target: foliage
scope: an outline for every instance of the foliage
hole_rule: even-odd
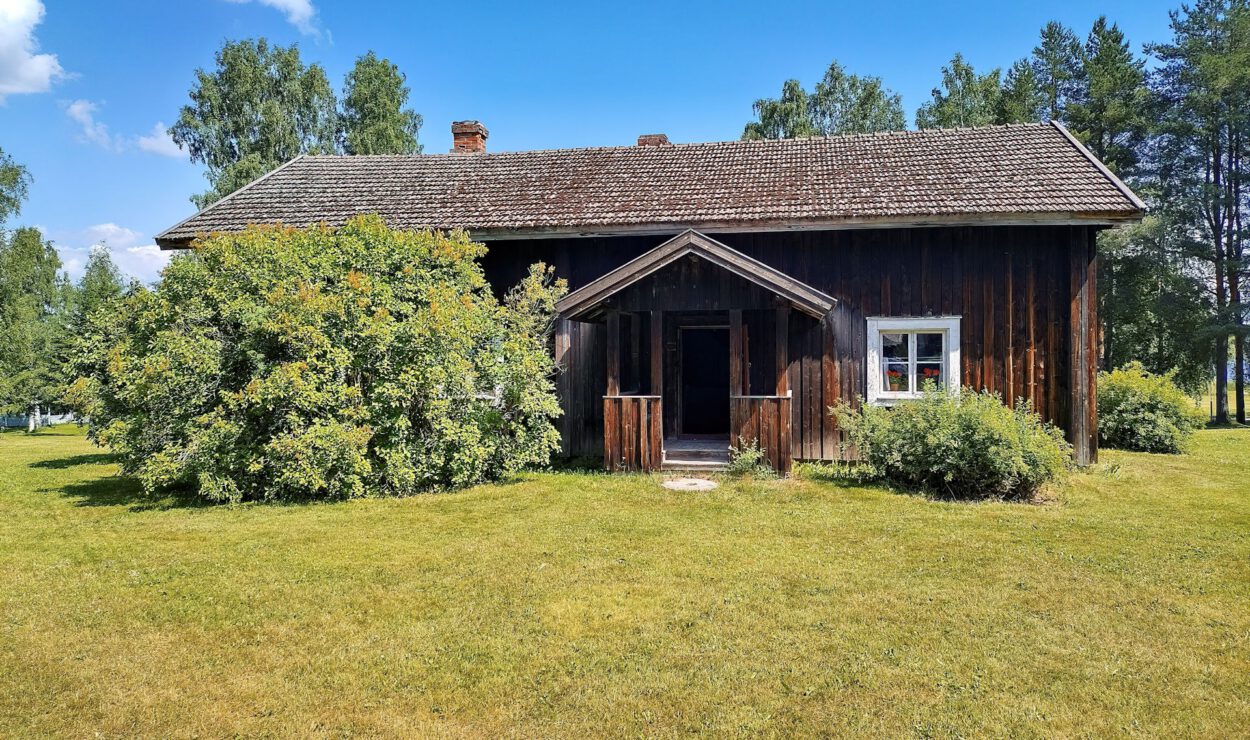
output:
[[[72,323],[71,327],[75,334],[79,334],[87,330],[89,317],[97,311],[123,295],[126,285],[107,248],[98,246],[91,249],[83,275],[78,284],[75,294]]]
[[[54,247],[35,228],[19,228],[11,232],[0,232],[0,348],[0,410],[31,415],[32,423],[41,412],[56,407],[62,392],[63,377],[61,371],[62,346],[66,337],[66,324],[72,300],[72,287],[59,272],[61,263]]]
[[[1244,374],[1245,306],[1241,295],[1245,274],[1245,224],[1250,223],[1250,94],[1250,6],[1243,0],[1202,0],[1171,15],[1172,41],[1146,47],[1161,62],[1150,77],[1154,117],[1159,128],[1150,148],[1149,174],[1158,191],[1158,209],[1187,239],[1187,253],[1199,266],[1215,298],[1209,332],[1216,377],[1216,419],[1222,423],[1228,421],[1227,385],[1230,337],[1236,338],[1237,375]],[[1244,415],[1244,395],[1238,394],[1239,411]]]
[[[1151,214],[1139,224],[1126,225],[1100,232],[1098,243],[1099,257],[1098,267],[1099,311],[1103,326],[1103,367],[1114,368],[1136,359],[1154,374],[1173,370],[1175,382],[1188,393],[1195,395],[1205,388],[1211,377],[1209,328],[1210,306],[1201,281],[1188,271],[1182,252],[1183,235],[1162,216]]]
[[[418,135],[422,122],[421,116],[406,107],[409,95],[405,77],[393,63],[386,59],[380,59],[371,51],[356,60],[354,68],[348,73],[344,87],[342,122],[344,147],[347,154],[417,154],[421,152]]]
[[[857,411],[844,402],[831,410],[864,461],[891,484],[948,498],[1028,498],[1047,483],[1061,479],[1071,464],[1070,447],[1059,430],[1041,420],[1026,403],[1013,409],[1005,406],[997,395],[966,389],[956,396],[929,383],[922,397],[891,408],[864,404]]]
[[[1014,63],[1008,72],[996,104],[996,123],[1004,124],[1015,123],[1029,123],[1042,120],[1045,98],[1032,65],[1026,60],[1021,59]]]
[[[1096,20],[1090,32],[1082,57],[1080,83],[1071,95],[1065,111],[1066,124],[1098,158],[1121,177],[1130,176],[1137,162],[1137,155],[1148,129],[1144,60],[1134,55],[1122,31],[1103,16]]]
[[[949,64],[942,68],[942,85],[931,92],[932,100],[919,108],[916,114],[916,125],[920,129],[980,126],[995,123],[999,99],[1001,74],[999,68],[980,76],[957,52]]]
[[[26,199],[31,178],[26,168],[13,160],[11,156],[0,149],[0,226],[4,225],[8,218],[20,212],[21,205]]]
[[[196,69],[196,81],[190,92],[191,103],[183,107],[177,123],[169,130],[174,141],[189,152],[192,161],[205,164],[211,189],[191,199],[201,209],[302,153],[333,153],[337,146],[338,117],[334,93],[320,64],[303,65],[297,46],[281,47],[262,39],[226,42],[216,54],[216,70]]]
[[[1082,54],[1080,42],[1072,30],[1055,21],[1050,21],[1042,28],[1039,44],[1033,49],[1032,62],[1036,79],[1043,96],[1043,120],[1064,120],[1068,101],[1080,83]]]
[[[1159,374],[1149,373],[1140,362],[1132,362],[1119,369],[1099,374],[1098,391],[1099,434],[1103,443],[1111,447],[1147,452],[1178,453],[1183,450],[1195,431],[1205,426],[1207,416],[1174,382],[1174,372]]]
[[[794,476],[800,480],[815,481],[850,486],[862,485],[874,482],[880,479],[880,474],[868,463],[861,461],[801,461],[794,464]]]
[[[731,476],[738,477],[771,478],[777,476],[767,458],[765,449],[761,448],[757,440],[753,438],[749,440],[739,437],[737,445],[731,447],[729,454],[729,465],[727,471]]]
[[[779,99],[759,99],[754,103],[753,108],[758,120],[747,124],[742,138],[747,140],[796,138],[817,135],[817,131],[811,119],[810,110],[811,105],[809,96],[798,80],[791,79],[784,82]]]
[[[747,124],[742,139],[769,139],[853,133],[868,133],[904,129],[906,124],[901,104],[901,96],[884,87],[880,78],[847,74],[840,64],[833,61],[810,96],[796,79],[785,81],[779,99],[759,99],[753,106],[758,120]]]
[[[564,286],[539,264],[502,303],[493,296],[477,262],[485,250],[462,233],[392,232],[377,217],[361,217],[340,229],[267,227],[211,238],[170,262],[156,291],[141,290],[92,318],[95,331],[83,348],[73,395],[92,423],[92,438],[120,452],[124,471],[136,475],[147,491],[183,485],[210,500],[343,498],[374,494],[400,495],[503,478],[529,465],[545,464],[559,439],[550,419],[560,414],[551,377],[555,369],[547,345],[550,307]]]

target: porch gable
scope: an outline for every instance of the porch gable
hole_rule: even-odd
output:
[[[824,318],[837,302],[834,298],[778,270],[692,229],[688,229],[651,250],[607,273],[566,296],[557,303],[556,309],[565,318],[582,321],[595,321],[603,312],[605,302],[633,285],[688,256],[692,256],[706,261],[773,294],[796,309],[817,319]]]

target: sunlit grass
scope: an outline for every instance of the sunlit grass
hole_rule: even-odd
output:
[[[71,426],[36,434],[0,433],[0,735],[404,734],[566,736],[704,734],[1047,735],[1228,735],[1250,726],[1250,429],[1203,431],[1191,456],[1162,456],[1102,451],[1102,462],[1047,504],[959,504],[816,481],[725,482],[714,493],[673,493],[645,477],[551,473],[453,494],[320,505],[201,507],[174,500],[149,501]]]

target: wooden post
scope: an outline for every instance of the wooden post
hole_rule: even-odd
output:
[[[615,309],[608,309],[606,316],[606,330],[607,334],[606,343],[607,350],[606,367],[607,382],[606,395],[615,396],[620,394],[620,313]]]
[[[650,314],[650,376],[651,382],[649,394],[663,397],[663,311],[653,310]]]
[[[1070,246],[1070,369],[1070,439],[1073,445],[1074,458],[1079,465],[1090,465],[1097,462],[1096,391],[1096,340],[1097,334],[1096,257],[1093,239],[1088,230],[1080,229],[1074,237]]]
[[[789,350],[788,344],[790,307],[788,303],[776,309],[775,345],[776,349],[776,395],[785,396],[789,389],[788,380]]]
[[[568,364],[570,351],[570,323],[567,318],[559,317],[556,322],[554,341],[554,358],[557,368],[556,390],[559,401],[564,411],[559,422],[561,455],[566,457],[570,455],[570,442],[572,435],[572,410],[570,406],[570,377]]]
[[[729,391],[731,395],[743,395],[743,356],[744,352],[742,310],[732,308],[729,312],[730,323],[729,336],[729,364]]]

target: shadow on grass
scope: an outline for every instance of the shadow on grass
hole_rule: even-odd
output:
[[[102,507],[127,506],[131,512],[158,511],[183,508],[203,508],[214,504],[188,494],[173,493],[157,495],[147,495],[136,479],[120,476],[111,476],[77,483],[71,483],[58,488],[47,490],[76,500],[76,505],[87,507]]]
[[[30,464],[31,468],[61,470],[83,465],[90,465],[107,464],[117,462],[117,456],[111,453],[100,452],[76,455],[39,461]]]

